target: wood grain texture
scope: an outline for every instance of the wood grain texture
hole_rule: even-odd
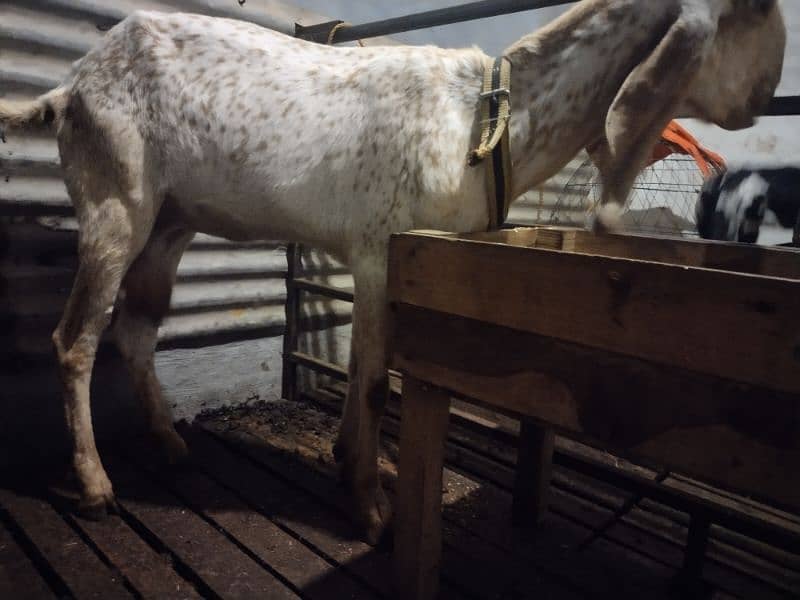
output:
[[[690,238],[661,237],[650,235],[624,234],[597,234],[581,229],[558,227],[530,227],[462,235],[457,237],[470,240],[581,253],[684,265],[794,279],[800,279],[800,255],[793,249],[702,240]]]
[[[0,503],[39,550],[51,568],[64,583],[73,597],[79,599],[115,600],[134,598],[133,594],[127,589],[121,576],[106,565],[88,546],[75,542],[74,532],[55,510],[44,500],[6,489],[0,489]]]
[[[398,598],[405,600],[433,600],[438,593],[442,537],[441,517],[442,495],[442,471],[444,463],[444,445],[449,415],[449,397],[444,391],[418,381],[411,377],[405,377],[403,383],[403,393],[397,495],[394,505],[396,510],[395,557],[395,586]]]
[[[461,240],[428,235],[402,234],[392,237],[390,257],[390,300],[427,308],[681,368],[786,391],[800,392],[800,281],[646,261]]]
[[[6,598],[18,600],[37,600],[54,599],[58,597],[48,586],[31,561],[17,544],[8,530],[0,522],[0,598]]]
[[[297,464],[283,460],[261,440],[244,433],[219,427],[220,423],[203,423],[213,435],[182,428],[181,433],[186,437],[194,457],[212,477],[229,487],[234,488],[241,497],[286,530],[290,530],[338,564],[343,572],[354,577],[367,587],[388,596],[390,586],[388,557],[357,539],[357,535],[344,510],[334,510],[325,503],[342,496],[336,493],[336,483],[320,478],[309,482],[303,478],[307,470],[297,468]],[[305,491],[300,493],[286,481],[300,480]],[[250,459],[231,453],[227,444],[235,446]],[[316,490],[326,501],[321,503],[317,496],[311,495],[310,490]],[[226,439],[226,445],[220,442],[217,436]],[[278,469],[278,476],[272,473],[272,469]]]
[[[404,373],[511,412],[530,416],[573,432],[602,447],[654,462],[726,487],[800,508],[800,484],[795,475],[800,462],[800,400],[797,396],[668,367],[477,321],[400,304],[395,309],[397,328],[393,366]]]
[[[218,597],[248,599],[257,597],[281,599],[297,599],[297,595],[235,545],[231,544],[222,532],[185,506],[176,497],[135,472],[118,470],[114,472],[117,495],[125,510],[148,529],[158,533],[160,541],[205,584],[210,592]]]
[[[164,556],[159,554],[142,539],[118,516],[110,516],[100,521],[92,521],[84,519],[75,519],[74,523],[95,545],[113,565],[131,584],[141,598],[155,600],[199,600],[200,596],[190,583],[182,579],[173,569],[168,559]]]

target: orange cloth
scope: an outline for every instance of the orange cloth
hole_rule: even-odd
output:
[[[648,166],[665,158],[674,153],[686,154],[693,158],[704,177],[708,177],[715,171],[721,171],[725,169],[725,161],[721,156],[702,146],[688,131],[675,121],[671,121],[662,134],[661,140],[653,150]]]

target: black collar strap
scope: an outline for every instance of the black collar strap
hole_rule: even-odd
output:
[[[506,219],[511,200],[511,163],[510,159],[508,122],[510,117],[510,79],[511,63],[504,57],[500,57],[486,65],[484,80],[481,96],[481,139],[479,147],[469,153],[469,165],[473,167],[487,158],[487,186],[489,209],[489,223],[487,227],[491,230],[498,229]]]

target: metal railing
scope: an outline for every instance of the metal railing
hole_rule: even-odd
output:
[[[669,472],[663,472],[655,479],[649,479],[611,466],[571,451],[556,449],[552,460],[556,464],[632,492],[635,499],[648,498],[689,514],[690,520],[689,531],[682,573],[687,580],[696,580],[700,577],[711,524],[719,525],[737,533],[780,547],[790,552],[800,553],[800,535],[746,513],[662,484]],[[322,43],[338,43],[394,34],[429,27],[485,18],[540,8],[573,3],[562,0],[484,0],[477,2],[358,25],[349,25],[339,20],[306,27],[296,25],[296,36]],[[348,374],[345,368],[298,351],[301,294],[308,293],[349,302],[353,302],[353,291],[302,278],[302,245],[293,243],[287,249],[288,270],[287,275],[286,330],[284,341],[282,394],[285,399],[294,400],[298,397],[297,368],[302,367],[347,383]],[[775,97],[763,116],[800,116],[800,96]],[[468,429],[481,431],[486,427],[479,421],[460,411],[451,415],[451,421]],[[511,446],[516,442],[512,434],[499,432]],[[493,430],[491,435],[498,436],[498,430]]]

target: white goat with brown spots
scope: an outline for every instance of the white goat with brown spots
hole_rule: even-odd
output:
[[[67,421],[74,443],[74,464],[82,489],[82,508],[97,513],[114,507],[114,494],[95,447],[90,414],[89,385],[98,339],[116,309],[112,334],[128,364],[154,433],[174,461],[186,452],[161,396],[152,361],[158,326],[167,309],[179,258],[196,231],[238,240],[277,239],[302,241],[330,251],[352,267],[355,285],[350,385],[336,451],[353,494],[356,515],[370,541],[376,541],[390,519],[390,507],[379,484],[376,463],[380,419],[387,391],[387,344],[391,324],[386,303],[387,243],[392,232],[423,228],[466,232],[485,229],[489,220],[484,167],[468,167],[467,154],[479,142],[479,94],[488,57],[477,49],[456,50],[427,47],[344,48],[312,44],[242,22],[192,15],[137,12],[115,27],[80,62],[64,85],[30,103],[0,103],[0,125],[29,126],[54,122],[65,178],[80,224],[78,273],[63,316],[53,336],[63,379]],[[674,117],[698,117],[732,129],[750,126],[772,96],[780,77],[786,33],[776,0],[585,0],[548,26],[519,40],[504,53],[513,65],[510,134],[515,198],[555,173],[582,148],[590,147],[605,183],[603,200],[607,207],[624,203],[636,174],[665,125]],[[611,221],[607,210],[600,223]]]

